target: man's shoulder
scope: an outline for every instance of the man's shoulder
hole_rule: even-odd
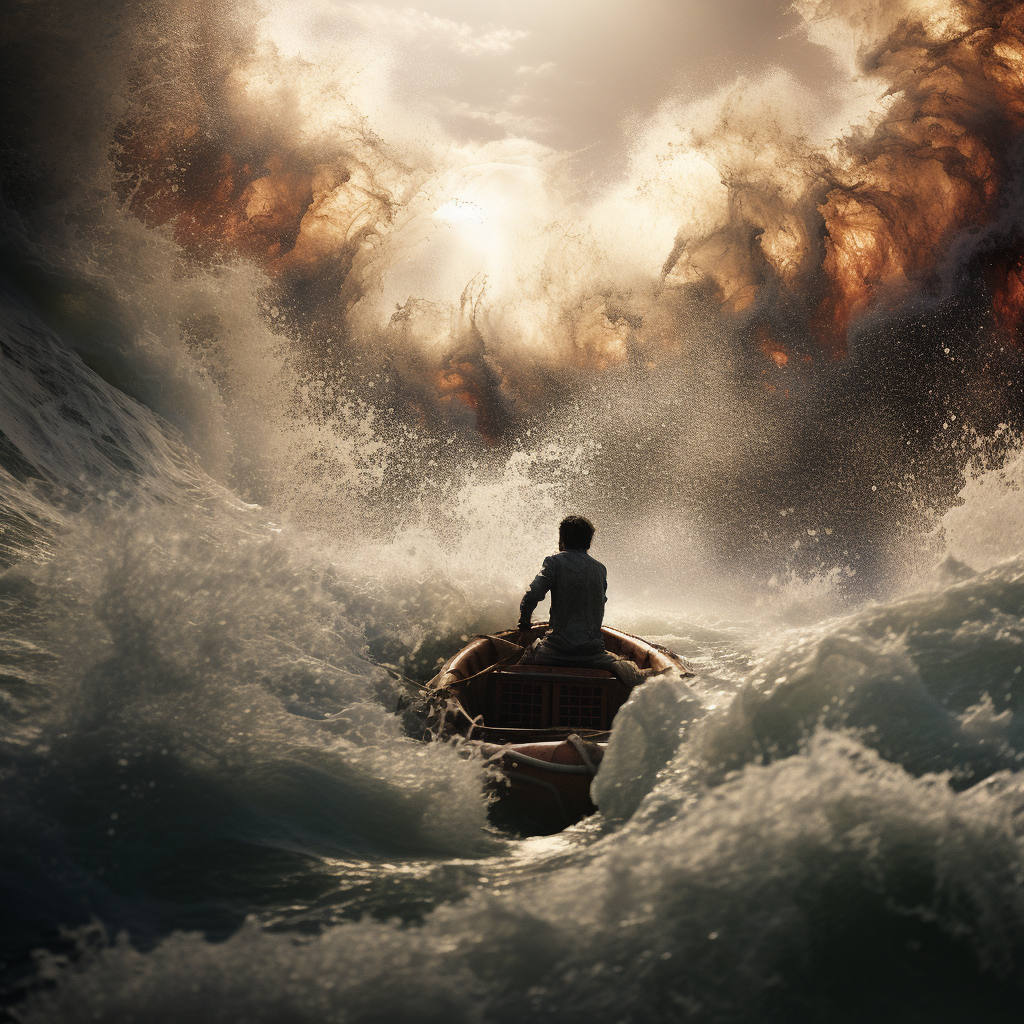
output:
[[[546,556],[543,560],[539,575],[550,575],[557,570],[560,564],[559,559],[559,553]]]
[[[579,549],[570,549],[549,557],[545,562],[557,560],[563,564],[577,566],[584,565],[591,569],[596,569],[603,573],[607,571],[604,565],[590,555],[588,551]]]

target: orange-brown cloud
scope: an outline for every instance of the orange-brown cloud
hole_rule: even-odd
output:
[[[644,321],[662,323],[683,289],[696,288],[719,304],[724,318],[768,323],[773,303],[783,302],[790,314],[789,335],[802,333],[816,353],[839,358],[846,353],[849,330],[859,317],[897,307],[911,296],[939,294],[951,272],[951,249],[965,232],[989,225],[998,215],[1012,152],[1024,123],[1024,4],[963,2],[940,31],[908,15],[858,56],[861,76],[888,88],[886,110],[827,151],[797,153],[789,185],[767,187],[766,179],[735,172],[723,181],[728,191],[726,222],[681,241],[665,262],[664,289],[639,312],[609,313],[608,289],[584,296],[571,289],[551,289],[547,331],[563,359],[593,370],[624,361],[643,346],[665,346],[664,330],[645,332]],[[351,270],[360,246],[373,234],[384,238],[400,203],[358,156],[344,145],[301,140],[276,109],[238,98],[238,53],[205,31],[202,14],[192,14],[195,24],[178,38],[179,53],[147,50],[136,60],[129,109],[117,129],[113,154],[118,194],[125,207],[149,225],[166,227],[192,261],[239,257],[255,263],[297,295],[321,277],[335,281],[331,302],[317,317],[343,323],[346,311],[372,284]],[[467,354],[455,333],[437,351],[428,373],[436,409],[459,407],[472,413],[482,434],[496,438],[504,427],[501,409],[520,377],[526,394],[531,371],[496,365],[484,338]],[[1023,309],[1020,254],[1014,249],[988,275],[995,327],[1003,334],[1018,337]],[[751,352],[783,368],[791,364],[792,348],[765,327],[747,331]],[[154,80],[152,69],[174,64],[177,74]]]
[[[862,75],[888,85],[889,108],[871,130],[860,129],[845,140],[837,153],[822,157],[808,188],[795,197],[768,196],[751,203],[749,182],[729,181],[731,225],[690,243],[682,254],[693,279],[716,295],[726,308],[739,313],[753,305],[765,286],[818,298],[806,324],[824,352],[837,357],[845,354],[849,327],[863,313],[898,304],[912,294],[934,292],[951,244],[967,230],[983,226],[995,217],[1010,155],[1024,121],[1024,8],[1014,3],[957,5],[963,25],[947,37],[935,39],[920,22],[905,19],[860,59]]]

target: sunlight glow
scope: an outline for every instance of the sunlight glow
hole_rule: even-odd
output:
[[[452,226],[473,225],[484,225],[486,218],[485,210],[475,202],[458,198],[453,198],[433,213],[433,217]]]

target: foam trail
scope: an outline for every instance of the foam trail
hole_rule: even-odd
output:
[[[80,971],[47,970],[64,979],[55,992],[37,998],[25,1020],[85,1021],[100,1004],[110,1019],[178,1020],[184,1012],[208,1019],[210,1000],[225,1000],[254,1020],[347,1014],[361,1020],[385,1014],[432,1021],[440,1015],[511,1022],[533,1012],[553,1012],[573,1022],[609,1012],[658,1021],[676,1020],[682,1008],[696,1020],[786,1020],[808,1000],[833,1006],[837,991],[857,1015],[872,1006],[888,1021],[926,1005],[935,1020],[951,1020],[979,1005],[1001,1020],[1016,990],[1022,912],[1013,879],[1022,854],[1012,818],[1020,787],[1009,781],[959,796],[932,780],[914,781],[848,740],[823,735],[803,756],[746,772],[686,816],[669,817],[669,810],[595,851],[587,866],[517,886],[514,902],[482,894],[460,905],[437,911],[421,928],[401,930],[390,924],[365,921],[331,928],[303,945],[249,926],[215,947],[182,933],[145,955],[122,943],[89,957]],[[898,967],[910,955],[928,975],[908,980]],[[974,961],[985,980],[984,992],[973,986],[961,965]],[[744,971],[734,972],[736,951],[744,950]],[[856,969],[872,977],[869,996]]]

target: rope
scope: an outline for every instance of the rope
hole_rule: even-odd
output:
[[[585,743],[578,734],[575,733],[568,735],[567,740],[575,749],[592,775],[596,775],[598,769],[593,763],[585,747]]]
[[[586,765],[576,765],[551,762],[537,758],[508,749],[492,756],[491,760],[498,758],[512,760],[512,768],[516,767],[521,764],[551,772],[569,774],[587,774],[594,775],[594,771]]]
[[[492,671],[496,668],[508,664],[513,664],[512,659],[516,658],[515,651],[505,658],[501,659],[490,664],[483,669],[471,675],[463,677],[458,677],[457,682],[462,683],[467,682],[487,673]],[[522,657],[523,648],[520,648],[519,657]],[[447,690],[447,687],[442,688]]]
[[[502,643],[510,644],[518,647],[522,650],[526,650],[522,645],[516,644],[512,641],[501,635],[487,634],[475,634],[474,637],[478,639],[487,639],[496,640]],[[520,632],[521,631],[508,631],[513,634]]]
[[[580,765],[564,764],[540,759],[516,750],[513,744],[507,743],[494,749],[491,744],[481,744],[488,763],[508,760],[555,773],[596,775],[598,770],[586,750],[586,744],[578,734],[570,734],[566,739],[577,751],[584,763]],[[487,753],[487,747],[491,747],[491,752]],[[511,767],[517,767],[515,763]]]

